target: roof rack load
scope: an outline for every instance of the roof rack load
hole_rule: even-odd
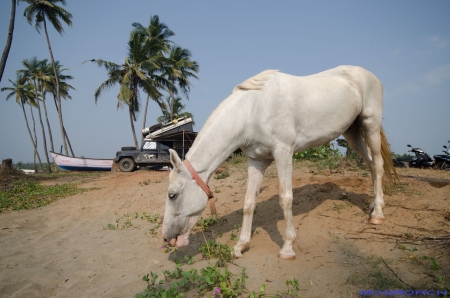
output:
[[[186,131],[191,132],[193,131],[192,121],[192,117],[182,117],[165,124],[157,124],[147,128],[142,129],[142,135],[147,139],[152,139],[182,131]]]

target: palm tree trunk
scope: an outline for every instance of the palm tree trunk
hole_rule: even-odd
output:
[[[42,166],[39,154],[37,148],[37,146],[33,138],[29,125],[27,117],[23,103],[21,105],[23,112],[26,123],[26,124],[29,134],[31,140],[34,148],[34,152],[35,156],[37,155],[39,162],[41,165]],[[35,169],[36,171],[36,167],[35,165]]]
[[[134,140],[135,144],[137,150],[139,150],[139,146],[137,140],[134,126],[133,117],[132,106],[129,106],[129,112],[131,127]]]
[[[61,104],[60,93],[59,82],[55,63],[53,55],[49,38],[47,30],[46,21],[45,17],[43,18],[44,28],[45,32],[48,46],[51,59],[54,72],[55,76],[56,90],[56,94],[58,106],[58,113],[60,125],[62,140],[65,151],[65,155],[69,156],[68,155],[67,145],[65,136],[64,132],[64,128],[62,114],[62,109]]]
[[[43,89],[43,84],[41,84],[41,88],[42,100],[44,108],[44,110],[47,126],[49,134],[50,142],[51,151],[54,152],[54,146],[51,129],[50,124],[48,118],[48,116],[46,106],[45,96],[45,92]]]
[[[31,104],[30,105],[30,112],[32,117],[33,123],[34,142],[36,149],[38,148],[38,141],[36,131],[36,127],[34,115]],[[43,166],[39,155],[38,154],[39,166],[40,164],[40,169],[43,169]],[[36,153],[35,155],[35,160],[36,158]]]
[[[174,95],[172,91],[169,91],[169,92],[171,99],[170,115],[171,122],[172,120],[173,122],[173,117],[174,113],[173,108],[174,110],[174,104],[175,100]]]
[[[63,127],[65,136],[66,136],[67,142],[73,158],[74,157],[75,157],[71,144],[68,137],[67,133],[65,129],[65,127]]]
[[[36,163],[36,151],[34,154],[34,167],[35,173],[38,173],[38,171]]]
[[[146,106],[145,104],[144,114],[143,125],[142,129],[144,129],[146,124],[146,120],[148,105],[150,97],[151,96],[147,95]],[[142,136],[141,139],[141,145],[143,144],[144,136]]]
[[[71,144],[64,126],[63,127],[64,135],[65,135],[68,145],[69,148],[71,152],[73,158],[74,157],[75,157]],[[57,103],[55,94],[53,94],[54,102],[55,102],[55,106],[57,110],[57,111],[59,115],[59,110],[58,105]]]
[[[41,128],[42,129],[43,141],[44,149],[47,162],[47,170],[51,173],[50,161],[49,160],[47,148],[46,137],[44,125],[42,119],[42,117],[40,107],[39,100],[36,89],[38,88],[34,88],[35,92],[37,108],[38,108],[38,112]],[[35,87],[36,86],[36,82],[34,82]]]
[[[1,82],[4,71],[11,46],[13,37],[14,25],[15,20],[16,0],[12,0],[12,5],[10,21],[7,40],[4,51],[3,52],[0,64],[0,82]]]

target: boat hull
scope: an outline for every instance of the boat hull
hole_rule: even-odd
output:
[[[112,159],[101,159],[85,158],[81,158],[71,157],[52,152],[50,152],[55,163],[60,168],[64,170],[73,171],[110,171],[112,167],[113,161]]]

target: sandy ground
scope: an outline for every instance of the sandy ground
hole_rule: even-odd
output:
[[[361,288],[371,288],[370,272],[378,270],[395,279],[399,278],[406,287],[422,285],[431,289],[450,283],[450,172],[410,169],[398,169],[406,190],[385,195],[386,206],[384,210],[387,220],[383,226],[368,225],[367,208],[372,199],[371,181],[366,171],[324,172],[297,165],[293,175],[294,197],[293,211],[297,237],[294,249],[298,257],[293,261],[278,260],[277,255],[283,243],[284,224],[283,215],[278,203],[278,182],[273,165],[266,173],[253,222],[254,231],[250,249],[244,253],[244,257],[235,261],[236,268],[246,267],[248,276],[247,289],[258,291],[262,283],[267,285],[266,293],[272,294],[285,287],[285,280],[299,279],[302,297],[358,297]],[[160,227],[154,236],[150,229],[157,225],[141,218],[144,211],[148,215],[163,215],[169,172],[138,171],[133,173],[104,173],[85,182],[80,187],[99,188],[55,202],[39,209],[0,214],[0,297],[132,297],[145,289],[146,283],[140,279],[151,271],[163,276],[163,270],[174,270],[174,254],[163,252]],[[230,177],[218,180],[211,178],[210,185],[217,197],[217,208],[222,220],[205,237],[233,246],[236,242],[231,235],[238,233],[242,218],[242,208],[247,176],[245,164],[235,166],[229,165]],[[191,236],[191,246],[178,250],[177,257],[192,256],[198,261],[192,266],[199,268],[209,262],[201,259],[198,249],[204,242],[203,235],[198,232]],[[433,257],[440,266],[439,271],[433,270],[427,257]],[[111,226],[121,227],[128,221],[132,225],[112,231]],[[445,280],[440,284],[436,278],[436,274]],[[210,216],[207,208],[201,217]],[[56,179],[44,183],[62,183]]]

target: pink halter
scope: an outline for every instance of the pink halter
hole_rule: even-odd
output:
[[[210,207],[211,214],[216,214],[216,212],[215,201],[213,193],[209,187],[201,178],[198,174],[194,169],[190,162],[189,162],[186,158],[183,163],[186,167],[190,173],[192,177],[204,192],[207,194]]]

